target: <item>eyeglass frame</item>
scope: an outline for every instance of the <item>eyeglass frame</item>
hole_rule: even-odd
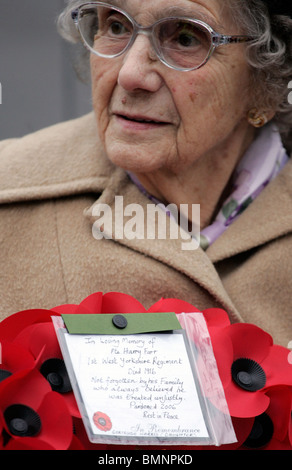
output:
[[[217,48],[217,47],[233,43],[242,43],[254,40],[253,36],[241,35],[225,35],[217,32],[209,25],[203,21],[192,18],[182,16],[168,17],[163,18],[157,21],[150,26],[144,27],[136,22],[126,11],[113,5],[102,2],[86,2],[71,11],[71,16],[76,28],[80,35],[86,48],[98,57],[109,58],[115,58],[120,56],[129,50],[132,47],[139,33],[148,36],[152,47],[155,52],[157,57],[163,64],[172,69],[185,72],[199,69],[207,63]],[[189,68],[185,68],[173,65],[168,63],[161,54],[155,40],[154,27],[168,20],[184,20],[200,26],[202,27],[210,34],[211,44],[209,51],[204,61],[200,65]],[[133,32],[128,44],[121,52],[113,55],[107,55],[99,53],[88,44],[81,33],[79,26],[79,13],[82,8],[90,5],[104,7],[112,9],[124,15],[130,22],[133,26]]]

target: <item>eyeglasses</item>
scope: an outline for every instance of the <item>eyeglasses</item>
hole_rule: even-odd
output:
[[[71,15],[85,45],[93,54],[105,58],[116,58],[128,51],[133,44],[138,34],[147,35],[156,54],[160,61],[170,68],[181,71],[190,71],[202,67],[210,58],[217,47],[228,44],[250,41],[252,38],[248,36],[222,35],[214,31],[212,27],[202,21],[183,17],[170,17],[159,20],[149,27],[142,27],[126,12],[115,6],[100,2],[91,2],[82,5],[72,11]]]

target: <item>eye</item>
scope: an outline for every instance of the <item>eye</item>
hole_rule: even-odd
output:
[[[206,33],[200,29],[197,25],[183,21],[178,21],[168,20],[161,24],[158,35],[160,43],[164,47],[180,50],[195,49],[200,47],[206,43]]]
[[[109,31],[113,34],[116,35],[122,35],[127,33],[128,32],[124,25],[120,22],[116,21],[114,23],[113,21],[109,27]]]
[[[192,25],[188,24],[179,24],[173,38],[177,43],[180,46],[187,48],[199,46],[201,45],[202,41],[200,36],[202,36],[202,32],[197,28]]]
[[[177,40],[178,44],[184,47],[191,47],[200,44],[200,43],[198,40],[193,34],[186,31],[187,32],[180,32],[178,35]]]
[[[115,13],[109,15],[106,21],[106,25],[105,30],[109,35],[116,36],[121,36],[131,34],[131,29],[132,31],[131,25],[127,18],[115,12]]]

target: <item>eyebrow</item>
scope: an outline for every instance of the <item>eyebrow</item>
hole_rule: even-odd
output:
[[[152,13],[156,21],[157,20],[168,17],[186,17],[192,19],[197,19],[203,21],[207,23],[216,30],[223,27],[212,17],[198,10],[196,12],[194,9],[194,3],[187,2],[184,6],[173,5],[165,8]],[[127,9],[129,5],[129,0],[107,0],[107,3],[122,9],[130,13]]]

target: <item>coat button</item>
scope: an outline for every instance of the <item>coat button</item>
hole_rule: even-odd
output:
[[[122,315],[115,315],[112,320],[113,324],[118,328],[121,329],[127,328],[126,327],[128,323],[126,318]]]

